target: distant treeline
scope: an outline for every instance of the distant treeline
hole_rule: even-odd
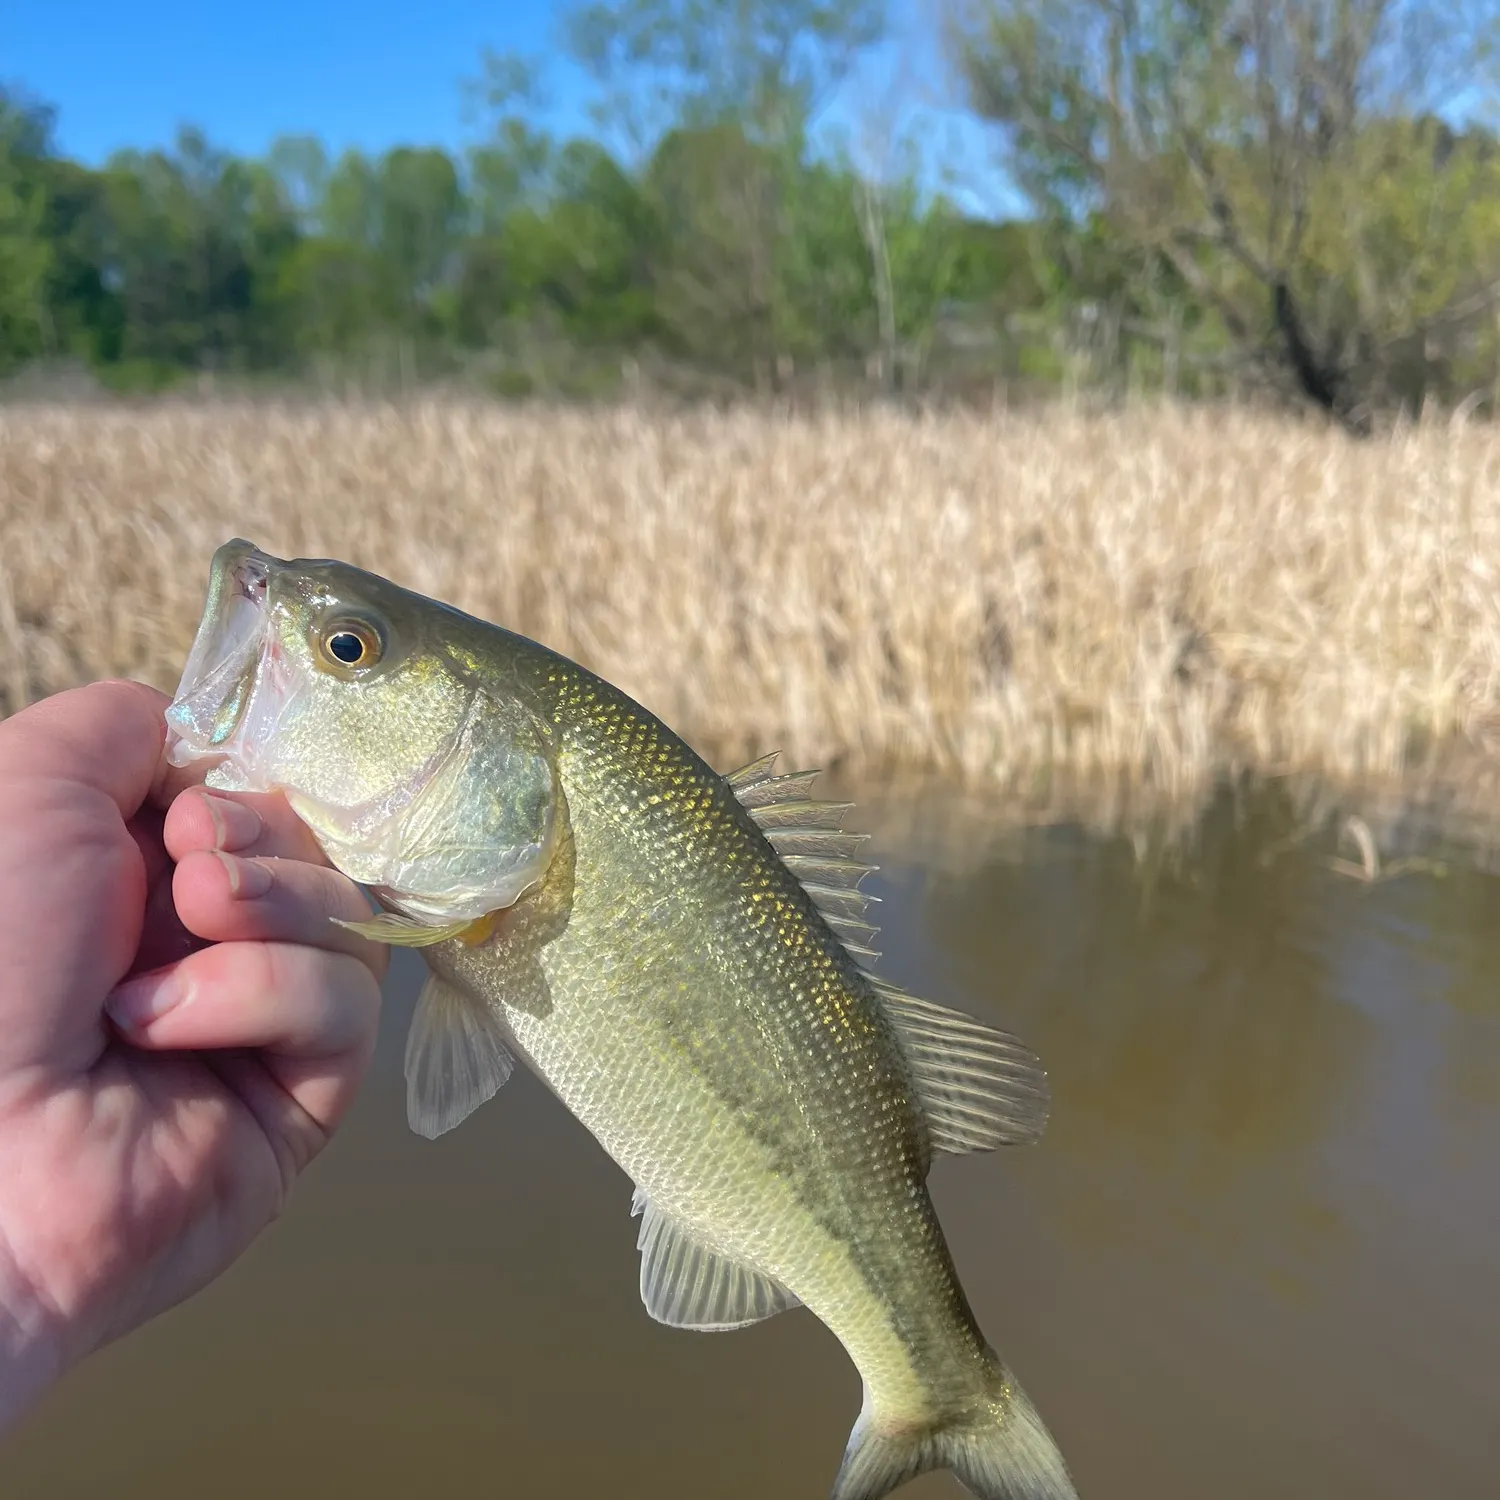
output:
[[[1359,427],[1379,408],[1434,399],[1490,406],[1500,386],[1500,149],[1479,123],[1458,128],[1430,106],[1437,76],[1463,76],[1468,98],[1482,95],[1485,4],[1306,0],[985,0],[965,8],[944,32],[955,91],[998,128],[1007,167],[1031,209],[1010,223],[963,214],[890,138],[879,151],[812,149],[814,106],[884,31],[884,6],[869,0],[614,0],[566,12],[566,43],[625,113],[649,98],[654,126],[645,149],[613,155],[597,138],[559,139],[543,127],[531,76],[515,62],[489,58],[479,93],[491,113],[485,143],[459,155],[417,147],[331,158],[316,139],[283,138],[261,160],[231,156],[185,128],[171,150],[121,153],[96,170],[57,153],[51,111],[16,92],[0,95],[0,370],[85,368],[114,388],[151,390],[196,377],[292,377],[369,386],[462,380],[505,393],[609,394],[637,380],[724,392],[859,385],[918,390],[1073,383],[1210,393],[1259,385],[1312,403]],[[1383,17],[1427,15],[1420,88],[1404,79],[1416,32],[1393,34]]]
[[[172,151],[122,154],[94,171],[49,152],[44,117],[32,113],[29,133],[12,129],[0,183],[0,361],[66,356],[86,362],[111,384],[157,386],[189,373],[323,372],[334,378],[422,380],[465,372],[509,390],[590,389],[618,382],[629,361],[653,361],[731,384],[773,386],[820,367],[846,378],[881,378],[880,361],[893,348],[902,373],[917,379],[945,320],[971,319],[986,332],[997,315],[1048,308],[1027,226],[968,221],[942,200],[922,202],[911,182],[879,193],[881,273],[889,278],[894,330],[884,330],[868,223],[874,194],[850,167],[807,159],[784,160],[733,123],[672,129],[638,170],[629,170],[595,142],[531,136],[455,158],[437,149],[396,148],[375,159],[353,152],[330,162],[316,140],[281,140],[264,160],[237,159],[185,130]],[[1051,379],[1059,372],[1045,363],[1024,372]]]

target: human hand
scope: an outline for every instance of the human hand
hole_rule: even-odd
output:
[[[328,866],[312,836],[279,795],[208,793],[162,763],[165,696],[140,684],[110,681],[57,695],[0,722],[0,1431],[75,1361],[206,1286],[280,1213],[294,1180],[326,1143],[350,1103],[373,1052],[386,952],[328,920],[370,916],[360,889]]]

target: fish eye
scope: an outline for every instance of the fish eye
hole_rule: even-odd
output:
[[[330,637],[328,647],[330,654],[347,665],[357,665],[365,653],[365,643],[359,635],[351,631],[341,631]]]
[[[383,651],[383,644],[379,633],[369,624],[363,620],[341,619],[333,622],[322,632],[319,644],[323,655],[330,665],[344,670],[369,667],[379,661]]]

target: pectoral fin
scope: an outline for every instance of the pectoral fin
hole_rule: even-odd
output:
[[[409,1033],[405,1059],[409,1124],[414,1131],[432,1140],[454,1127],[499,1090],[514,1069],[504,1024],[494,1008],[468,996],[433,975],[421,991]]]
[[[770,1278],[706,1248],[687,1231],[657,1209],[637,1189],[631,1210],[644,1216],[637,1244],[641,1252],[641,1297],[650,1316],[666,1325],[702,1331],[728,1331],[755,1323],[800,1304],[793,1294]]]
[[[335,924],[373,941],[397,947],[423,948],[456,938],[471,944],[484,941],[494,930],[498,914],[491,913],[476,919],[466,919],[437,925],[430,925],[397,913],[382,912],[365,921],[352,921],[336,918],[331,919]]]

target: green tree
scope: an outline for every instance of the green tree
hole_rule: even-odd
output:
[[[813,117],[857,61],[886,32],[886,0],[585,0],[564,10],[564,29],[569,49],[606,93],[602,118],[649,151],[645,180],[665,229],[666,256],[657,273],[662,321],[681,351],[700,357],[712,348],[728,366],[764,385],[775,383],[797,340],[786,266],[797,259],[793,208]]]
[[[455,329],[460,340],[471,347],[489,345],[508,359],[518,389],[557,382],[572,387],[587,383],[578,356],[601,374],[611,365],[618,369],[618,351],[640,348],[655,335],[656,315],[651,279],[656,223],[636,181],[597,143],[574,140],[554,150],[545,197],[514,207],[493,232],[474,236],[464,246],[455,302]]]
[[[783,205],[782,249],[778,258],[777,342],[799,365],[816,364],[861,368],[879,339],[870,263],[859,212],[861,186],[852,170],[842,161],[811,161],[790,177]]]
[[[766,388],[812,366],[854,375],[879,357],[887,379],[923,377],[945,326],[1084,296],[1137,297],[1164,260],[1116,233],[1105,210],[1005,227],[971,221],[930,191],[915,159],[893,149],[872,162],[810,145],[815,111],[880,28],[884,6],[868,0],[621,0],[569,9],[570,35],[599,81],[668,125],[640,155],[551,133],[538,70],[512,58],[489,57],[474,92],[489,119],[484,139],[460,157],[411,147],[331,158],[312,137],[281,137],[261,160],[235,157],[188,130],[168,150],[122,153],[96,172],[51,151],[49,112],[0,100],[0,362],[47,354],[85,356],[114,383],[165,382],[187,372],[312,371],[380,378],[462,372],[508,389],[601,391],[617,381],[627,359],[661,349],[693,368]],[[1432,368],[1435,342],[1455,381],[1483,362],[1458,319],[1400,358]],[[1482,193],[1489,162],[1477,139],[1458,138],[1443,160],[1466,192]],[[1460,311],[1478,291],[1463,277],[1422,272],[1412,294]],[[1411,216],[1410,190],[1393,174],[1378,211]],[[1464,252],[1477,265],[1483,236]]]
[[[111,363],[119,359],[123,341],[124,309],[118,285],[106,285],[105,266],[108,235],[105,182],[101,174],[71,161],[52,156],[44,162],[47,208],[43,230],[52,248],[47,299],[56,352],[92,363]]]
[[[888,21],[886,0],[578,0],[563,11],[564,33],[570,52],[606,91],[605,117],[626,127],[641,141],[654,141],[675,125],[702,126],[732,120],[757,142],[800,142],[808,123],[858,59],[884,35]]]
[[[461,230],[466,205],[453,159],[440,150],[403,148],[390,151],[382,160],[378,185],[380,251],[388,273],[399,318],[410,331],[420,329],[447,270]]]
[[[324,146],[317,138],[305,135],[277,137],[268,151],[265,166],[275,183],[300,232],[304,234],[317,234],[322,228],[322,215],[331,167]]]
[[[664,240],[653,269],[658,308],[668,341],[679,355],[769,385],[775,377],[777,355],[785,351],[788,340],[780,279],[785,246],[780,217],[784,207],[780,163],[773,149],[750,140],[738,123],[725,123],[672,131],[657,148],[645,175],[645,188],[660,218]]]
[[[101,176],[98,249],[102,285],[119,298],[118,358],[134,378],[165,379],[175,370],[226,372],[274,366],[287,353],[275,323],[266,321],[271,293],[297,238],[294,217],[270,171],[215,150],[197,131],[183,130],[172,152],[122,153],[111,159]]]
[[[329,349],[345,353],[396,339],[405,351],[439,342],[452,318],[452,283],[457,279],[459,250],[465,229],[467,202],[453,158],[437,149],[397,147],[375,162],[356,150],[344,153],[325,175],[321,200],[310,211],[322,233],[298,252],[279,281],[281,305],[302,306],[303,342],[326,336]]]
[[[487,49],[482,56],[481,75],[464,86],[471,112],[489,121],[488,138],[467,153],[468,185],[472,225],[482,235],[494,234],[512,211],[537,207],[548,195],[557,147],[551,135],[537,124],[537,116],[546,106],[539,67],[513,54],[501,54]]]
[[[51,121],[46,113],[0,94],[0,373],[40,353],[56,351],[47,298],[53,268],[53,247],[46,233],[48,198],[43,167]]]
[[[279,325],[290,330],[288,351],[301,365],[316,362],[320,356],[343,360],[366,352],[384,328],[380,269],[376,256],[367,246],[329,237],[311,237],[298,242],[281,263],[268,297]]]
[[[342,154],[330,169],[324,182],[322,200],[317,212],[319,231],[330,239],[363,246],[373,251],[379,248],[381,230],[380,171],[361,151],[351,149]]]
[[[956,16],[949,39],[976,109],[1005,128],[1008,165],[1043,217],[1076,227],[1096,212],[1149,276],[1160,261],[1256,366],[1354,427],[1363,427],[1371,406],[1394,395],[1421,396],[1429,381],[1398,356],[1456,318],[1490,310],[1490,292],[1500,293],[1499,176],[1487,136],[1456,137],[1435,118],[1462,96],[1472,105],[1485,94],[1497,13],[1485,0],[976,0]]]

